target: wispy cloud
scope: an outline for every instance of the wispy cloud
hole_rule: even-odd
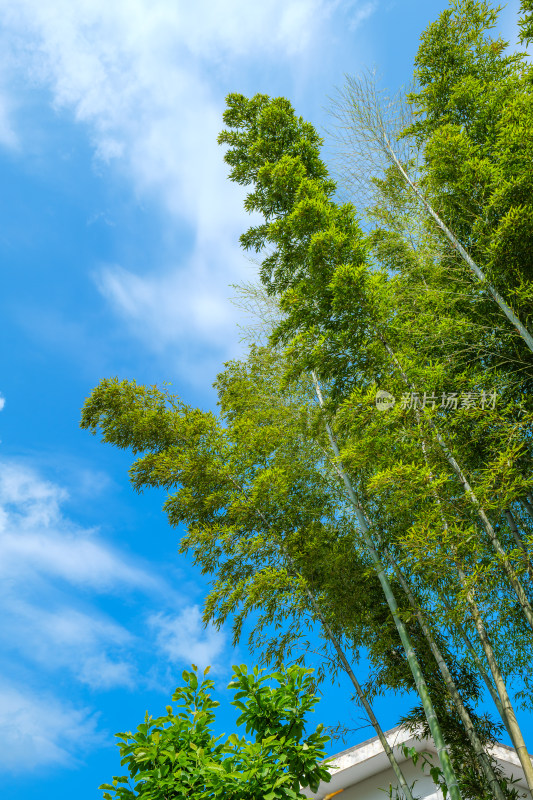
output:
[[[361,26],[363,22],[371,16],[377,10],[378,4],[378,0],[370,0],[357,5],[356,6],[350,20],[350,28],[354,31]]]
[[[132,664],[132,655],[135,651],[134,638],[126,629],[98,609],[85,595],[88,591],[96,595],[137,591],[150,594],[162,594],[166,587],[145,568],[135,564],[101,540],[95,531],[85,530],[63,515],[61,505],[68,499],[65,490],[40,476],[37,472],[24,465],[0,461],[0,597],[3,613],[0,641],[5,656],[11,652],[10,664],[21,658],[26,663],[37,663],[46,670],[63,670],[95,688],[109,688],[113,685],[133,687],[135,670]]]
[[[80,755],[101,742],[103,738],[97,732],[97,716],[88,709],[80,709],[49,696],[29,692],[8,684],[0,684],[0,737],[2,744],[0,751],[0,764],[5,770],[14,772],[34,770],[46,765],[57,764],[69,767],[77,766]]]
[[[110,590],[122,584],[145,591],[161,584],[149,572],[136,565],[98,538],[96,531],[83,529],[61,514],[61,504],[69,497],[64,489],[40,477],[38,473],[28,467],[12,462],[0,462],[0,575],[13,579],[31,574],[61,578],[71,584],[83,585],[101,590]]]
[[[19,597],[4,600],[3,608],[5,621],[1,636],[5,652],[12,651],[23,657],[24,663],[33,663],[49,671],[60,671],[64,676],[70,675],[77,681],[94,689],[108,690],[117,687],[132,689],[138,681],[137,669],[134,662],[137,643],[134,636],[125,628],[94,608],[86,612],[61,605],[44,609]],[[50,603],[52,598],[44,596],[44,603]],[[55,597],[56,602],[66,599]]]
[[[187,666],[193,661],[203,666],[217,661],[225,647],[225,635],[212,629],[203,630],[199,607],[189,604],[164,578],[156,576],[157,568],[134,560],[109,545],[97,531],[84,529],[65,516],[63,507],[69,497],[65,490],[25,464],[0,460],[0,603],[3,611],[0,629],[0,673],[12,676],[12,686],[0,689],[0,735],[11,726],[10,745],[0,756],[0,762],[15,770],[34,755],[35,763],[67,762],[71,742],[86,732],[89,742],[96,743],[95,718],[87,711],[71,710],[52,697],[32,707],[32,701],[16,680],[22,671],[36,687],[56,674],[80,690],[85,686],[98,691],[160,686],[158,676],[176,665]],[[49,713],[52,724],[39,734],[39,723]],[[113,603],[102,606],[100,599],[113,594]],[[141,596],[141,607],[132,604],[135,594]],[[120,603],[128,603],[120,614]]]
[[[224,361],[237,355],[240,350],[235,333],[236,311],[229,300],[231,292],[226,283],[210,275],[207,265],[203,267],[191,265],[191,259],[185,259],[180,269],[168,270],[144,276],[136,275],[119,266],[103,267],[96,276],[97,286],[121,320],[126,324],[133,335],[149,345],[153,352],[164,357],[167,373],[171,375],[178,371],[182,377],[194,384],[205,383],[206,374],[214,374]],[[234,272],[232,278],[236,283],[244,274]],[[240,255],[234,253],[234,263],[240,263]]]
[[[99,744],[95,715],[89,710],[73,708],[50,695],[36,698],[20,687],[18,680],[21,673],[29,677],[30,685],[49,684],[49,676],[59,674],[63,683],[70,678],[78,693],[84,685],[93,690],[130,689],[146,686],[161,688],[158,676],[177,664],[187,666],[193,661],[203,666],[217,661],[225,645],[224,635],[211,629],[203,630],[198,606],[188,606],[180,595],[144,565],[133,563],[126,555],[113,549],[94,531],[83,529],[64,516],[63,506],[68,497],[66,491],[25,464],[0,460],[0,604],[3,612],[0,633],[0,671],[11,676],[11,684],[0,685],[0,736],[5,744],[0,755],[0,765],[14,771],[51,763],[70,764],[82,741],[88,748]],[[142,610],[132,617],[131,603],[125,616],[126,625],[99,607],[98,598],[112,592],[119,597],[140,591],[143,595]],[[117,608],[116,601],[106,608]],[[160,655],[154,663],[154,651]]]
[[[5,406],[5,399],[0,393],[0,412]]]
[[[114,163],[131,181],[138,196],[160,206],[173,226],[177,223],[187,232],[190,245],[140,276],[125,264],[100,267],[95,276],[100,291],[144,346],[162,354],[172,348],[183,365],[195,365],[199,348],[210,346],[224,357],[231,355],[237,339],[234,328],[235,311],[229,303],[227,285],[249,275],[249,266],[237,248],[238,235],[247,224],[242,209],[242,192],[227,181],[227,170],[216,142],[222,123],[223,98],[228,88],[247,91],[248,76],[271,68],[296,74],[328,42],[336,13],[356,27],[374,10],[375,3],[340,0],[270,0],[257,4],[242,0],[201,0],[193,4],[180,0],[86,0],[73,4],[65,0],[2,0],[6,25],[5,47],[11,54],[11,60],[51,90],[56,107],[66,110],[87,127],[99,160]]]
[[[225,635],[212,626],[204,627],[200,609],[197,605],[186,608],[176,615],[167,615],[157,614],[152,616],[149,621],[156,632],[156,639],[159,649],[172,662],[194,664],[201,669],[216,663],[225,646]]]
[[[133,563],[122,553],[115,551],[93,531],[82,529],[62,514],[62,506],[68,494],[54,483],[42,479],[36,471],[18,463],[0,462],[0,595],[3,611],[3,622],[0,634],[4,664],[12,664],[21,658],[25,664],[37,664],[46,671],[59,671],[94,689],[131,688],[139,681],[137,662],[147,644],[135,634],[100,610],[91,600],[91,595],[140,591],[149,598],[149,607],[161,606],[164,598],[175,606],[180,596],[146,568]],[[210,631],[202,633],[198,608],[185,607],[173,618],[155,617],[143,634],[153,635],[164,660],[188,662],[192,653],[203,664],[219,655],[224,643],[223,635]]]
[[[18,138],[15,132],[13,122],[13,114],[12,101],[7,92],[0,83],[0,146],[10,149],[16,149],[19,143]]]

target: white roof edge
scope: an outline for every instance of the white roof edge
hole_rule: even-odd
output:
[[[337,775],[343,770],[369,760],[374,757],[384,753],[384,749],[378,737],[376,736],[335,755],[328,761],[337,768],[336,773]],[[414,744],[419,743],[422,747],[434,749],[434,745],[431,741],[423,739],[421,740],[415,739],[415,734],[403,726],[397,726],[385,732],[385,736],[390,746],[394,749],[398,749],[398,753],[394,753],[403,760],[403,753],[399,748],[403,745],[412,740]]]
[[[384,750],[377,736],[366,740],[331,757],[327,762],[333,767],[332,776],[332,784],[321,784],[318,794],[313,796],[318,800],[322,800],[332,791],[334,783],[336,790],[341,791],[351,785],[353,768],[376,759],[376,767],[384,756]],[[401,746],[408,743],[419,752],[424,750],[436,752],[434,742],[428,738],[419,739],[415,738],[417,732],[412,732],[404,726],[400,725],[385,732],[385,736],[399,762],[405,760]],[[521,771],[520,761],[514,749],[502,743],[497,743],[490,748],[491,754],[500,761],[517,768]],[[529,757],[533,760],[533,755]]]
[[[327,760],[331,763],[337,765],[337,762],[349,760],[353,764],[371,758],[376,754],[383,752],[383,748],[377,736],[368,739],[348,749],[341,751]],[[412,739],[424,745],[436,753],[434,742],[429,738],[416,739],[416,732],[412,732],[404,726],[400,725],[385,732],[385,737],[392,747],[400,746]],[[495,757],[502,761],[506,761],[514,765],[519,765],[520,761],[514,748],[502,743],[497,743],[488,748],[489,752]],[[365,751],[365,759],[358,758],[359,754],[363,755]],[[533,762],[533,754],[529,754],[531,758]]]

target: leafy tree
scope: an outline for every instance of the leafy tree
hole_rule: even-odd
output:
[[[118,733],[121,764],[128,767],[129,776],[114,776],[112,784],[102,784],[104,800],[135,800],[169,800],[181,798],[243,800],[296,800],[304,797],[300,790],[303,785],[315,792],[320,781],[329,781],[330,774],[323,760],[329,737],[325,736],[321,724],[310,734],[305,730],[309,714],[318,702],[310,670],[295,665],[266,676],[256,667],[250,673],[244,665],[233,667],[233,678],[228,688],[233,690],[233,705],[241,711],[236,724],[254,737],[252,742],[234,733],[227,737],[214,735],[215,710],[220,704],[210,696],[215,683],[206,677],[209,667],[200,679],[195,665],[192,672],[183,671],[184,685],[176,690],[172,698],[177,707],[167,706],[165,715],[155,719],[148,715],[135,733]]]
[[[444,360],[423,363],[418,356],[418,333],[402,323],[396,290],[402,284],[382,270],[371,270],[368,247],[349,204],[338,206],[332,198],[331,180],[316,165],[319,143],[302,120],[297,119],[287,100],[231,95],[225,117],[228,127],[219,140],[231,146],[225,157],[232,168],[231,177],[240,183],[253,185],[245,207],[264,213],[265,223],[251,229],[240,238],[244,247],[267,251],[261,274],[269,292],[278,294],[284,316],[274,332],[272,342],[290,344],[294,376],[313,368],[329,383],[333,405],[347,446],[338,453],[357,477],[355,494],[376,504],[376,491],[394,492],[387,504],[390,511],[378,507],[377,519],[398,519],[398,507],[406,511],[399,524],[412,534],[411,540],[395,538],[397,545],[402,543],[402,558],[426,540],[412,523],[413,511],[427,533],[429,507],[436,523],[435,534],[442,541],[442,528],[451,539],[439,557],[441,575],[443,557],[448,561],[450,551],[459,553],[457,563],[460,592],[464,592],[501,698],[507,723],[514,729],[517,750],[525,764],[526,750],[506,688],[472,592],[465,564],[465,511],[473,526],[466,540],[473,544],[472,563],[486,563],[487,600],[501,598],[501,569],[530,627],[533,623],[531,600],[517,573],[513,551],[508,555],[486,510],[494,503],[495,484],[506,487],[503,504],[527,491],[528,471],[501,482],[502,466],[519,464],[518,450],[512,450],[509,432],[514,427],[527,463],[529,459],[530,415],[523,414],[517,429],[510,404],[492,431],[499,431],[492,464],[476,472],[477,486],[467,477],[466,462],[458,460],[458,448],[471,446],[471,439],[455,438],[441,434],[442,420],[428,408],[415,416],[416,425],[405,437],[405,419],[401,406],[389,419],[389,425],[370,413],[378,384],[387,376],[393,388],[416,389],[422,384],[437,386],[456,373]],[[450,485],[449,501],[464,508],[452,523],[442,516],[443,500],[438,493]],[[477,417],[481,438],[488,430],[486,420],[466,409],[457,416],[462,424]],[[481,364],[479,371],[459,376],[479,392],[483,374]],[[487,553],[485,541],[471,536],[479,524],[498,558]],[[388,464],[380,474],[369,454]],[[391,453],[398,449],[397,467],[390,467]],[[500,616],[504,620],[509,608],[500,603]],[[344,414],[358,406],[358,416]],[[476,591],[482,584],[476,571]],[[435,297],[428,286],[430,302]],[[494,577],[500,584],[495,592]]]
[[[532,114],[533,110],[532,68],[524,53],[507,51],[508,42],[492,34],[500,10],[484,0],[453,0],[450,5],[423,34],[415,63],[416,90],[409,96],[418,119],[408,130],[424,148],[423,188],[477,262],[482,264],[488,279],[504,296],[527,327],[531,328],[533,301],[532,289],[533,265],[531,254],[533,231],[533,208],[531,201]],[[527,41],[531,14],[530,3],[523,5],[522,38]],[[515,357],[522,352],[518,339],[515,343]],[[488,305],[485,312],[490,316],[492,306]]]
[[[301,434],[309,425],[308,412],[292,404],[273,403],[277,392],[267,365],[279,363],[267,354],[252,351],[250,369],[236,363],[219,379],[225,426],[212,414],[186,407],[179,399],[157,390],[118,380],[103,380],[85,404],[81,425],[95,432],[100,429],[104,440],[142,454],[129,472],[136,490],[155,485],[172,490],[165,506],[171,525],[187,527],[180,549],[191,550],[204,571],[216,577],[205,603],[205,619],[219,626],[232,616],[235,642],[239,639],[245,619],[256,616],[248,644],[268,662],[282,663],[305,648],[305,632],[318,623],[323,632],[327,661],[345,670],[383,745],[407,798],[411,797],[403,775],[350,664],[350,656],[357,658],[355,648],[368,631],[385,655],[383,628],[376,628],[376,608],[384,600],[375,581],[363,575],[368,562],[356,553],[352,555],[353,579],[362,587],[359,614],[349,609],[354,627],[346,632],[345,620],[330,613],[314,574],[327,572],[328,564],[322,563],[339,530],[345,533],[340,548],[349,554],[350,523],[336,505],[338,490],[331,491],[326,475],[331,469],[319,444]]]
[[[206,619],[221,625],[232,616],[236,638],[247,615],[260,614],[252,631],[251,648],[279,661],[306,648],[302,636],[310,617],[320,623],[327,634],[325,645],[342,642],[342,650],[357,659],[357,647],[365,646],[376,669],[366,693],[415,688],[404,648],[362,545],[354,535],[354,522],[328,475],[332,470],[324,456],[320,438],[314,446],[310,435],[314,422],[304,405],[306,391],[282,393],[271,372],[282,378],[279,359],[253,350],[248,363],[234,362],[218,380],[225,425],[219,428],[212,415],[183,407],[175,398],[125,382],[104,381],[87,402],[84,412],[84,426],[101,430],[105,440],[145,452],[131,470],[136,488],[157,485],[174,489],[165,506],[173,524],[188,526],[181,549],[192,548],[197,562],[217,579],[206,601]],[[432,668],[432,655],[406,606],[400,609],[434,700],[446,694]],[[477,696],[476,682],[467,668],[457,663],[441,637],[437,637],[462,695],[474,703]],[[495,733],[475,723],[484,741]],[[346,659],[336,663],[345,669]]]
[[[382,150],[364,179],[372,197],[364,231],[352,204],[336,202],[336,187],[320,154],[321,138],[284,98],[229,96],[222,136],[231,179],[250,188],[244,206],[264,218],[240,237],[243,247],[261,255],[260,278],[275,310],[266,348],[253,347],[247,360],[228,364],[217,380],[221,417],[186,407],[177,397],[130,382],[103,381],[85,404],[81,425],[139,456],[130,473],[136,490],[156,485],[170,490],[165,507],[171,523],[188,527],[181,544],[215,580],[205,605],[205,619],[221,626],[230,617],[238,640],[245,620],[253,618],[251,644],[268,660],[280,663],[295,650],[303,660],[305,630],[318,623],[324,639],[323,655],[346,672],[381,738],[369,701],[377,691],[415,688],[421,701],[408,718],[434,735],[451,798],[511,797],[513,792],[484,752],[499,726],[473,712],[484,684],[520,758],[532,791],[533,773],[507,685],[518,676],[524,681],[523,703],[533,703],[528,665],[533,623],[531,548],[533,542],[532,363],[527,344],[532,304],[528,253],[530,204],[528,140],[531,69],[520,54],[505,55],[503,42],[488,35],[498,13],[485,2],[458,0],[424,34],[417,60],[418,86],[409,98],[418,118],[405,131],[403,157],[395,149],[405,119],[402,111],[393,147],[387,133],[385,112],[372,88],[368,107],[352,81],[348,98],[358,102],[356,118]],[[418,395],[418,403],[398,402],[386,415],[375,412],[377,389],[385,388],[397,398]],[[362,687],[351,668],[364,648],[375,672],[369,685]],[[523,1],[522,36],[528,40],[529,4]],[[453,387],[458,401],[455,407],[438,402]],[[517,326],[520,337],[501,318],[500,309]],[[483,408],[467,400],[483,396]]]

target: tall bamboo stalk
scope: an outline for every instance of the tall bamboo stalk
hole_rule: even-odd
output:
[[[512,741],[522,766],[529,790],[533,795],[533,765],[529,756],[521,730],[504,681],[480,613],[472,591],[468,584],[466,576],[459,563],[456,563],[458,574],[465,592],[472,617],[481,643],[508,723]]]
[[[490,760],[476,732],[469,713],[465,706],[445,660],[426,621],[420,606],[413,595],[402,571],[388,549],[384,547],[383,552],[397,577],[418,620],[419,624],[434,657],[449,693],[458,713],[485,777],[494,794],[495,800],[505,800],[505,797],[494,771]]]
[[[505,509],[504,513],[514,538],[515,542],[520,549],[527,553],[527,549],[524,544],[520,536],[518,528],[515,520],[510,508]]]
[[[522,501],[529,515],[533,518],[533,498],[529,493]]]
[[[529,576],[533,581],[533,568],[529,556],[529,552],[521,537],[515,519],[509,507],[504,513],[518,548],[522,550],[526,557],[526,565]]]
[[[413,800],[411,790],[388,742],[386,736],[377,719],[370,704],[349,663],[336,637],[325,619],[312,594],[306,585],[306,591],[315,611],[321,622],[324,631],[332,643],[343,667],[354,687],[359,700],[365,711],[374,729],[394,772],[405,795],[407,800]]]
[[[354,672],[338,639],[333,632],[313,594],[310,589],[307,581],[296,568],[289,554],[281,544],[280,549],[294,576],[301,580],[305,588],[306,594],[315,613],[321,624],[326,636],[332,643],[342,667],[345,671],[354,687],[358,699],[365,711],[371,724],[374,729],[388,759],[392,769],[405,795],[405,800],[414,800],[412,793],[407,781],[381,726]],[[248,501],[249,497],[245,490],[233,476],[226,473],[227,476]],[[253,508],[256,514],[269,529],[273,528],[265,516],[254,504]]]
[[[453,619],[452,625],[457,631],[464,642],[468,651],[473,659],[480,674],[499,713],[501,719],[512,742],[511,729],[499,696],[487,672],[484,664],[478,654],[473,644],[465,630],[461,624]],[[452,611],[449,605],[444,600],[444,604],[450,616]]]
[[[453,767],[438,719],[435,712],[423,674],[408,633],[404,624],[399,615],[399,609],[389,580],[372,540],[369,527],[364,514],[358,502],[350,480],[342,465],[336,440],[330,427],[326,420],[325,425],[339,474],[342,479],[362,532],[364,541],[373,563],[392,615],[407,658],[435,745],[451,800],[460,800],[461,795]],[[312,378],[320,407],[324,407],[322,395],[316,374],[312,372]]]
[[[439,446],[452,470],[456,475],[472,505],[474,506],[493,547],[516,595],[525,617],[529,625],[533,631],[533,609],[527,597],[520,581],[511,565],[509,560],[484,509],[481,505],[459,464],[452,454],[437,427],[431,417],[426,416],[430,426],[434,433]],[[407,376],[393,350],[384,336],[376,328],[376,333],[400,374],[407,387],[416,393],[416,388]]]
[[[467,598],[470,608],[470,612],[474,620],[478,620],[476,627],[483,648],[486,654],[487,660],[491,659],[500,683],[496,682],[496,687],[499,699],[498,709],[500,710],[511,739],[519,757],[521,759],[520,753],[518,748],[525,747],[525,743],[507,692],[503,678],[499,669],[476,603],[472,592],[467,585],[467,580],[459,560],[455,546],[453,552],[460,580],[464,590],[467,590]],[[422,448],[426,464],[428,468],[432,490],[435,499],[440,513],[443,530],[448,532],[448,523],[444,514],[440,497],[434,485],[433,475],[430,467],[425,439],[422,434]],[[417,423],[422,433],[422,429],[420,413],[416,409]],[[480,631],[484,631],[484,636],[480,636]],[[528,758],[526,749],[526,757]]]
[[[396,155],[385,132],[383,132],[383,143],[393,163],[405,182],[412,190],[441,230],[479,281],[483,283],[500,309],[515,328],[532,353],[533,351],[533,337],[494,287],[487,279],[485,275],[450,229],[446,225],[416,185],[409,177]]]
[[[399,119],[392,123],[390,117],[386,122],[385,115],[394,107],[404,119],[403,128],[407,121],[405,117],[405,105],[390,102],[385,110],[379,97],[374,76],[368,73],[358,79],[347,76],[347,89],[340,93],[341,100],[334,103],[333,115],[342,121],[348,117],[352,136],[349,140],[353,147],[353,133],[364,131],[367,141],[367,151],[372,148],[368,143],[373,141],[374,146],[397,171],[406,184],[462,258],[471,272],[486,288],[500,309],[516,330],[532,353],[533,351],[533,337],[518,317],[508,305],[455,235],[443,221],[416,184],[407,173],[390,140],[391,135],[397,139],[399,134],[391,133],[391,128],[397,127]],[[341,141],[347,141],[340,135]],[[372,156],[369,161],[373,162]]]

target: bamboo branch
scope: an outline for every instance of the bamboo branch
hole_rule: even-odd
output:
[[[392,769],[398,780],[407,800],[414,800],[411,791],[399,764],[393,752],[366,696],[337,638],[333,632],[312,593],[306,580],[296,568],[289,554],[284,547],[280,545],[284,557],[294,575],[303,583],[306,594],[313,609],[322,626],[327,637],[333,645],[342,666],[355,689],[359,701],[367,714],[388,759]],[[257,515],[268,528],[273,528],[265,516],[254,504],[253,509]],[[234,477],[226,473],[231,481],[245,497],[249,500],[247,493]]]
[[[533,610],[520,581],[513,569],[505,552],[487,515],[475,494],[459,464],[450,451],[439,430],[432,419],[426,415],[425,416],[448,463],[459,480],[468,498],[476,510],[485,530],[516,595],[525,617],[529,625],[533,631]],[[404,382],[412,391],[416,392],[416,388],[407,376],[394,352],[385,338],[376,327],[376,333],[399,372]]]
[[[505,797],[494,771],[490,760],[476,732],[470,716],[465,706],[444,658],[431,632],[420,607],[415,599],[405,578],[400,568],[388,550],[384,547],[384,552],[387,559],[397,577],[418,620],[420,626],[437,664],[451,698],[455,706],[486,779],[493,792],[496,800],[505,800]]]
[[[336,461],[338,471],[341,476],[361,529],[366,546],[371,557],[405,651],[418,693],[421,699],[426,717],[437,751],[451,800],[460,800],[461,794],[447,747],[429,693],[423,674],[408,633],[404,624],[399,615],[399,609],[391,586],[381,561],[372,541],[369,528],[363,511],[358,502],[350,480],[343,467],[335,437],[328,422],[324,423]],[[320,408],[325,406],[316,374],[312,372],[312,377]]]

